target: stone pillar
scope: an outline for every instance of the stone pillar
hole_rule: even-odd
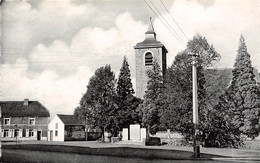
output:
[[[141,140],[146,139],[146,128],[141,128]]]
[[[140,141],[141,135],[140,129],[140,125],[138,124],[133,124],[135,125],[130,125],[130,140],[136,141]]]
[[[146,136],[147,135],[146,132],[146,128],[141,128],[141,137],[142,145],[145,146]]]
[[[122,139],[123,141],[127,141],[129,139],[128,136],[128,128],[123,128],[122,135]]]

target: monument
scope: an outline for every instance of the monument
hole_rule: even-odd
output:
[[[128,128],[123,128],[122,136],[122,140],[124,141],[135,142],[141,142],[145,140],[146,136],[146,128],[142,128],[141,129],[140,124],[131,124],[129,127],[129,131]],[[130,137],[127,136],[130,135]]]

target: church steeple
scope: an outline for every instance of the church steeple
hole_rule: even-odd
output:
[[[152,23],[152,19],[150,16],[150,20],[148,25],[148,29],[146,33],[145,34],[145,38],[143,42],[141,42],[137,43],[135,47],[134,47],[135,49],[152,48],[163,48],[166,52],[166,53],[168,52],[166,48],[164,46],[160,41],[157,41],[156,36],[156,34]]]
[[[144,98],[143,97],[147,88],[147,83],[149,80],[147,76],[147,70],[151,69],[154,61],[157,61],[161,68],[163,76],[165,75],[166,69],[166,53],[168,52],[164,45],[159,41],[156,40],[156,35],[152,22],[151,17],[150,20],[148,30],[145,34],[145,38],[144,41],[137,43],[134,47],[135,51],[136,69],[136,96],[140,98]]]
[[[146,38],[151,37],[153,37],[156,41],[156,34],[154,30],[154,28],[152,22],[152,17],[150,17],[150,19],[148,27],[148,31],[145,33],[146,37]]]

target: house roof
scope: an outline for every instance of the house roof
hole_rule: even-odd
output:
[[[228,82],[229,80],[229,87],[232,81],[233,73],[232,75],[233,68],[220,68],[218,69],[207,69],[207,71],[211,71],[210,73],[212,74],[214,73],[213,71],[215,71],[215,73],[218,73],[222,74],[223,77],[223,75],[226,76]],[[260,75],[258,73],[258,68],[257,70],[254,66],[253,68],[253,74],[254,72],[256,82],[258,82],[259,84],[260,80]]]
[[[28,105],[26,106],[24,105],[24,101],[0,101],[2,116],[9,117],[49,117],[50,115],[49,111],[39,102],[37,101],[28,101]]]
[[[57,114],[57,115],[65,125],[85,125],[77,116],[73,115],[69,115]]]

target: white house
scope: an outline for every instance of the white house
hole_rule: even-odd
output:
[[[48,125],[48,140],[51,141],[60,141],[79,140],[85,140],[86,135],[85,130],[85,124],[75,116],[73,115],[67,115],[57,114]]]

